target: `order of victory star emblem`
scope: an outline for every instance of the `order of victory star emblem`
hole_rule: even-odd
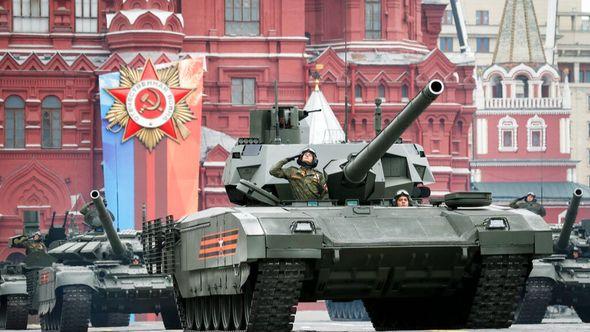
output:
[[[142,70],[122,67],[120,71],[120,87],[116,88],[104,89],[116,100],[106,115],[108,122],[107,129],[113,132],[117,132],[124,129],[123,142],[135,136],[151,151],[166,136],[178,142],[178,133],[185,140],[191,132],[184,124],[195,119],[194,115],[185,100],[194,89],[181,88],[178,68],[177,64],[161,70],[156,70],[149,58]]]

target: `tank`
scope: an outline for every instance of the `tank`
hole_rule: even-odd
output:
[[[554,255],[534,261],[532,270],[526,285],[526,289],[516,322],[520,324],[539,324],[543,319],[549,305],[565,305],[574,309],[582,321],[586,323],[590,322],[590,251],[587,231],[590,227],[589,221],[583,221],[581,225],[575,225],[578,207],[582,196],[582,189],[576,189],[573,194],[560,232],[554,234]]]
[[[9,262],[0,262],[0,329],[17,330],[26,330],[28,322],[28,295],[26,287],[26,278],[20,265]]]
[[[311,302],[319,300],[347,301],[358,299],[363,301],[374,328],[379,331],[397,329],[504,328],[511,324],[534,257],[542,257],[552,253],[551,231],[542,218],[531,213],[491,206],[491,193],[451,193],[432,205],[419,203],[430,195],[430,191],[425,185],[433,182],[434,178],[423,148],[419,144],[400,142],[401,135],[444,90],[443,82],[435,80],[428,83],[394,120],[369,143],[319,144],[308,145],[296,140],[297,120],[303,116],[295,107],[281,112],[270,110],[251,111],[251,137],[239,139],[226,161],[223,180],[229,200],[237,206],[212,208],[180,217],[152,220],[144,225],[145,245],[149,255],[145,262],[154,270],[160,269],[173,276],[180,316],[185,329],[202,330],[291,331],[298,301]],[[295,201],[288,181],[270,176],[269,171],[278,160],[298,154],[306,147],[314,148],[319,159],[317,167],[326,177],[329,200]],[[412,194],[414,206],[406,208],[392,206],[391,197],[401,188]]]
[[[75,331],[87,331],[89,322],[95,327],[128,326],[131,313],[160,313],[166,328],[175,329],[181,327],[176,308],[172,280],[170,276],[163,274],[148,274],[143,261],[143,249],[140,232],[133,230],[118,232],[114,229],[110,215],[106,209],[98,191],[91,191],[91,196],[98,211],[102,226],[70,238],[58,244],[44,255],[52,258],[54,262],[43,267],[37,265],[36,276],[32,277],[36,284],[31,306],[39,314],[42,330]]]

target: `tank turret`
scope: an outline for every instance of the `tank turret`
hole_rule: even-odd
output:
[[[395,119],[369,143],[305,144],[277,144],[270,140],[270,136],[262,133],[275,133],[270,113],[261,110],[260,117],[253,117],[255,124],[251,126],[251,137],[239,139],[226,163],[223,179],[230,202],[242,205],[272,205],[286,202],[294,199],[290,186],[286,180],[273,177],[269,173],[270,168],[281,159],[299,154],[303,149],[310,147],[316,152],[319,161],[317,167],[326,177],[330,200],[343,204],[348,199],[355,199],[363,203],[392,197],[399,189],[407,190],[413,197],[424,197],[430,193],[427,189],[420,190],[419,186],[434,182],[434,178],[422,147],[418,144],[400,143],[401,135],[426,109],[445,90],[442,81],[434,80],[428,83],[413,100],[408,103]],[[269,121],[256,121],[265,114]],[[281,131],[286,130],[279,126],[279,136],[286,136]],[[291,116],[299,118],[299,111]],[[284,167],[296,166],[294,162]],[[282,143],[290,141],[283,139]]]
[[[566,214],[562,228],[557,241],[556,240],[554,251],[557,253],[563,253],[567,254],[568,249],[570,241],[570,237],[577,214],[580,201],[582,197],[582,190],[578,187],[574,192],[570,201]]]
[[[111,246],[113,253],[115,257],[122,260],[127,261],[131,259],[131,255],[128,251],[124,246],[119,237],[116,230],[114,228],[112,219],[108,211],[105,206],[102,198],[100,194],[97,190],[93,190],[90,194],[91,198],[93,201],[94,205],[98,212],[99,218],[103,227],[104,231]]]

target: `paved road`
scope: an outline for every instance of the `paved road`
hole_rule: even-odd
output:
[[[374,331],[370,322],[334,322],[330,321],[325,311],[307,311],[297,313],[295,325],[295,331],[302,332],[355,332]],[[544,320],[543,324],[535,325],[515,325],[504,331],[509,332],[524,332],[535,331],[550,332],[565,331],[569,332],[590,331],[590,324],[584,324],[577,318],[569,318],[567,319],[558,319]],[[137,322],[128,327],[122,328],[113,328],[107,329],[91,328],[90,331],[136,331],[140,332],[165,331],[161,322]],[[29,326],[29,331],[39,331],[39,325]],[[477,332],[495,331],[497,330],[477,330]]]

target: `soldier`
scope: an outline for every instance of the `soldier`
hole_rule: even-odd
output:
[[[36,231],[31,237],[27,237],[26,235],[20,236],[16,239],[14,241],[13,245],[20,248],[24,247],[26,250],[26,255],[29,255],[35,252],[41,252],[46,253],[46,247],[42,240],[42,236],[40,232]]]
[[[98,231],[102,230],[102,225],[99,218],[98,212],[94,206],[93,200],[83,206],[79,211],[84,217],[84,223],[90,227]],[[115,217],[111,211],[107,209],[110,215],[113,222],[115,221]],[[103,199],[105,207],[107,206],[107,200]]]
[[[412,205],[411,202],[411,198],[408,192],[407,191],[402,189],[397,192],[393,199],[393,206],[398,207],[408,207]]]
[[[319,200],[328,198],[328,188],[323,174],[315,169],[318,163],[317,155],[314,150],[310,148],[306,148],[298,155],[282,159],[273,166],[270,171],[270,175],[280,178],[284,178],[288,180],[291,186],[295,200]],[[287,163],[297,158],[297,164],[301,166],[300,168],[295,167],[281,168]]]
[[[546,215],[546,211],[544,207],[536,200],[536,196],[533,192],[529,192],[525,196],[517,198],[512,201],[509,206],[515,209],[526,209],[530,211],[543,217]]]

